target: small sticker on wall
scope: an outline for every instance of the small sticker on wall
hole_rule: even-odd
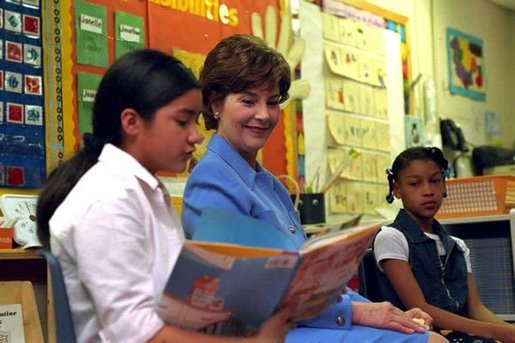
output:
[[[25,185],[25,170],[23,167],[19,166],[7,166],[7,181],[6,185],[9,186],[21,186]]]
[[[38,8],[40,7],[39,0],[22,0],[22,2],[23,6],[28,7],[34,8]]]
[[[5,72],[4,75],[4,87],[6,91],[17,93],[21,93],[22,91],[22,75],[19,73],[9,72]]]
[[[4,42],[1,38],[0,40],[0,59],[3,59],[4,54],[3,51],[3,44],[4,46],[3,42]]]
[[[12,103],[7,103],[7,107],[6,120],[7,122],[19,124],[23,124],[24,116],[24,109],[22,104]]]
[[[3,123],[4,119],[4,110],[3,101],[0,101],[0,123]]]
[[[41,67],[41,47],[29,44],[24,44],[23,51],[24,49],[24,63],[37,67]]]
[[[25,83],[25,94],[32,95],[42,95],[42,78],[39,76],[25,75],[24,79]]]
[[[21,13],[12,11],[5,10],[4,16],[5,20],[4,26],[6,30],[18,33],[22,33],[22,18]]]
[[[6,60],[13,62],[20,63],[22,62],[22,44],[20,43],[10,41],[6,41]]]
[[[4,16],[3,13],[3,9],[0,9],[0,28],[3,28],[3,20]]]
[[[38,17],[24,14],[23,17],[23,31],[25,35],[38,38],[40,35],[40,18]]]
[[[43,110],[41,106],[31,105],[25,105],[25,124],[30,125],[42,126],[43,124]]]

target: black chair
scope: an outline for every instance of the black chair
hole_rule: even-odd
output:
[[[76,342],[76,337],[70,309],[64,281],[60,264],[57,258],[49,250],[41,249],[37,253],[45,258],[50,272],[51,285],[53,298],[54,318],[56,334],[56,343],[72,343]]]
[[[379,270],[376,263],[374,252],[371,248],[368,248],[360,264],[358,269],[359,287],[359,293],[368,299],[374,302],[378,302],[383,301],[381,294],[380,289],[378,282]]]

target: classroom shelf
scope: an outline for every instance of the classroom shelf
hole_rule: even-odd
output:
[[[53,311],[51,293],[49,293],[48,275],[46,261],[33,250],[15,249],[0,249],[0,282],[15,281],[30,281],[33,286],[39,319],[43,337],[45,342],[55,342],[53,330]]]
[[[515,321],[515,209],[511,209],[509,214],[440,219],[439,222],[444,225],[450,234],[465,240],[471,252],[471,262],[475,280],[482,299],[486,306],[503,319],[509,321]]]

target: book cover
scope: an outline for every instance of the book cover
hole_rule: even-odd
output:
[[[365,226],[346,229],[318,237],[305,243],[299,251],[237,244],[233,242],[218,242],[186,241],[171,274],[158,307],[158,311],[165,321],[176,326],[222,335],[242,335],[253,332],[283,304],[292,301],[298,305],[293,320],[299,320],[315,316],[331,305],[340,294],[356,271],[363,255],[379,228],[380,222]],[[260,232],[263,236],[269,230],[277,230],[258,220],[234,214],[219,213],[206,216],[210,223],[210,230],[220,230],[221,240],[233,240],[234,235],[226,233],[239,229],[226,223],[246,222],[248,226],[238,228],[246,232],[245,237],[256,237],[253,233]]]
[[[17,343],[24,343],[25,341],[23,322],[23,317],[21,304],[2,304],[0,307],[0,342]]]

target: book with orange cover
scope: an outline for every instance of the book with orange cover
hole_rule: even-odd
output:
[[[284,303],[298,303],[293,320],[305,319],[316,315],[335,302],[355,273],[362,258],[381,224],[372,223],[367,225],[344,229],[309,240],[298,250],[273,249],[254,246],[222,242],[186,241],[166,286],[158,310],[164,320],[174,325],[221,335],[240,335],[253,332]],[[237,215],[219,213],[206,215],[205,221],[210,223],[210,230],[222,230],[224,236],[229,232],[229,237],[236,229],[234,223],[245,223],[246,227],[238,229],[248,232],[261,232],[260,236],[274,235],[271,230],[277,230],[258,220],[250,218],[241,218]]]

